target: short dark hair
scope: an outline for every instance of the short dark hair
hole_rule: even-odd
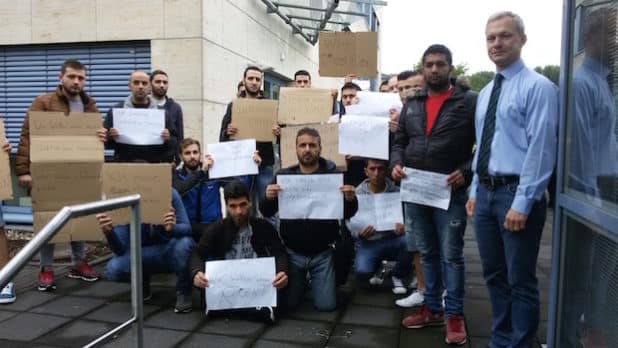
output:
[[[297,132],[296,139],[296,144],[298,144],[298,138],[303,135],[307,135],[318,138],[318,143],[321,147],[321,138],[319,133],[315,128],[307,127],[303,127]]]
[[[362,89],[356,84],[352,82],[347,82],[342,86],[341,91],[343,91],[345,89],[355,89],[357,91],[362,91]]]
[[[225,185],[224,190],[224,198],[226,202],[230,199],[247,198],[250,202],[250,192],[248,186],[236,179]]]
[[[241,88],[239,87],[243,87],[244,85],[244,81],[240,81],[237,85],[237,91]]]
[[[67,68],[71,68],[77,70],[87,70],[85,65],[83,64],[79,61],[75,59],[68,59],[63,62],[63,63],[61,67],[61,73],[63,74],[66,72]]]
[[[399,81],[401,81],[408,80],[406,79],[422,74],[418,71],[408,70],[404,70],[406,71],[403,71],[397,75],[397,80]]]
[[[305,70],[299,70],[295,72],[294,76],[294,80],[296,80],[296,77],[300,75],[301,76],[308,76],[309,78],[309,80],[311,80],[311,76],[309,72]]]
[[[185,138],[181,141],[180,146],[181,151],[185,149],[187,147],[191,145],[197,145],[199,150],[200,149],[201,149],[200,143],[199,141],[192,138]]]
[[[384,80],[383,80],[380,85],[379,88],[379,89],[383,87],[383,86],[387,86],[388,84],[388,79]]]
[[[387,168],[388,168],[389,162],[388,160],[373,158],[365,158],[364,160],[363,158],[364,168],[368,167],[369,163],[369,161],[377,162],[382,164]]]
[[[433,44],[427,48],[423,54],[422,58],[422,62],[424,65],[425,61],[425,58],[430,54],[443,54],[445,57],[449,65],[452,65],[452,54],[450,50],[444,45],[440,44]]]
[[[243,80],[246,76],[248,71],[250,70],[259,71],[261,75],[263,73],[262,69],[259,68],[259,67],[251,65],[246,68],[245,68],[243,75]]]
[[[153,81],[155,75],[163,75],[167,77],[168,77],[167,73],[162,70],[158,69],[151,72],[149,79],[152,84],[152,80]]]

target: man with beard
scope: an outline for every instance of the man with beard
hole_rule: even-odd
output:
[[[280,234],[288,250],[290,277],[286,297],[286,305],[292,308],[298,306],[302,300],[308,273],[310,277],[314,306],[321,311],[330,311],[335,310],[337,304],[336,297],[336,286],[333,245],[339,237],[339,220],[291,219],[280,219]],[[306,127],[299,130],[296,137],[296,152],[299,163],[281,170],[279,174],[311,175],[317,174],[336,173],[336,163],[320,157],[321,149],[320,135],[315,129]],[[259,207],[264,216],[270,217],[276,214],[278,210],[278,193],[282,188],[275,182],[267,187],[265,199]],[[343,194],[345,219],[351,218],[356,212],[358,207],[354,186],[344,184],[340,189]]]
[[[204,156],[204,160],[202,163],[202,155],[199,141],[191,138],[185,138],[180,145],[181,150],[180,155],[182,162],[182,166],[173,173],[173,186],[179,193],[182,197],[183,203],[192,226],[192,231],[195,242],[199,241],[203,231],[211,223],[221,218],[221,205],[219,195],[219,190],[221,186],[221,181],[217,180],[209,180],[208,171],[214,162],[214,159],[208,154]],[[256,153],[253,158],[259,166],[261,159]],[[245,184],[249,184],[249,177],[246,176],[242,177]]]
[[[182,142],[184,135],[183,112],[181,106],[173,99],[167,96],[167,92],[169,87],[168,74],[162,70],[155,70],[150,74],[151,91],[151,95],[155,102],[159,107],[164,108],[169,115],[176,131],[176,136],[178,143]]]
[[[413,251],[418,248],[421,254],[423,274],[425,283],[424,303],[420,311],[403,319],[402,325],[409,328],[421,328],[431,325],[443,325],[446,319],[446,343],[460,345],[468,341],[463,318],[464,279],[465,275],[463,249],[463,239],[466,223],[465,205],[467,197],[466,187],[470,184],[472,175],[470,167],[474,142],[474,117],[477,95],[464,87],[450,84],[450,74],[453,69],[451,51],[443,45],[431,45],[424,53],[422,59],[422,71],[427,87],[410,100],[405,111],[401,116],[391,155],[392,177],[398,181],[405,177],[403,166],[449,175],[444,184],[451,187],[451,201],[447,210],[408,202],[404,202],[404,214],[409,250]],[[447,290],[444,308],[442,302],[443,286]]]
[[[131,93],[126,99],[109,109],[104,122],[104,126],[108,131],[108,135],[106,147],[114,149],[115,153],[114,157],[116,161],[123,162],[144,161],[151,163],[174,162],[177,156],[177,144],[178,130],[169,113],[165,110],[165,128],[161,131],[160,135],[164,142],[162,145],[138,145],[119,143],[117,141],[119,134],[117,129],[113,127],[113,108],[122,108],[161,109],[153,98],[149,95],[150,85],[150,81],[148,75],[142,71],[134,71],[130,76],[128,85]]]
[[[272,286],[278,289],[282,289],[288,284],[288,255],[274,227],[268,221],[250,216],[251,206],[250,194],[247,186],[239,181],[235,180],[226,185],[224,189],[224,196],[227,212],[227,217],[212,224],[205,230],[192,254],[192,277],[194,286],[200,289],[208,288],[208,276],[205,270],[205,262],[212,260],[231,260],[245,258],[268,257],[275,257],[276,273]],[[271,306],[239,311],[238,314],[261,318],[270,323],[274,322],[274,312]],[[223,313],[212,313],[216,314],[231,314],[235,311],[223,311]]]
[[[15,162],[15,170],[20,186],[31,189],[33,183],[30,171],[30,135],[29,112],[39,111],[52,112],[79,112],[98,113],[95,101],[83,91],[86,80],[86,67],[80,62],[71,58],[63,63],[59,77],[60,82],[55,91],[37,97],[32,103],[24,120]],[[71,243],[73,267],[68,275],[71,278],[80,279],[91,282],[98,280],[100,276],[85,262],[85,247],[83,242],[75,241]],[[54,244],[48,243],[41,248],[40,262],[41,268],[39,278],[38,291],[48,291],[56,289],[52,267],[54,248]],[[97,131],[98,138],[104,143],[107,133],[106,129],[102,128]]]

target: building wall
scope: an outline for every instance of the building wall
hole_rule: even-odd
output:
[[[318,78],[318,47],[310,45],[302,37],[292,34],[291,28],[275,15],[266,13],[266,7],[258,0],[71,0],[0,0],[0,45],[11,44],[30,44],[96,42],[132,40],[151,40],[152,69],[164,69],[169,74],[170,84],[169,95],[175,98],[183,107],[185,120],[185,135],[200,139],[205,143],[216,142],[221,119],[227,103],[233,98],[236,86],[246,65],[253,64],[273,70],[278,74],[292,78],[294,70],[305,69],[311,72],[316,87],[339,87],[342,79]]]

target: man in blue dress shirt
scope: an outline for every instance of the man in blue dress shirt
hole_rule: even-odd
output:
[[[558,111],[557,88],[546,78],[525,66],[520,57],[522,48],[526,41],[523,22],[519,16],[510,12],[501,12],[490,16],[486,26],[486,41],[489,58],[495,63],[497,71],[495,79],[480,92],[477,104],[475,121],[477,148],[472,168],[475,172],[466,208],[469,215],[474,215],[474,222],[484,275],[488,288],[492,305],[492,331],[490,347],[531,347],[538,327],[540,309],[538,284],[535,272],[540,240],[546,216],[546,204],[544,193],[552,173],[556,159]]]

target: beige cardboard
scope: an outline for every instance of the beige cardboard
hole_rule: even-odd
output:
[[[29,112],[30,135],[61,135],[76,136],[74,135],[96,136],[96,131],[102,128],[102,121],[100,113],[71,113],[67,115],[61,112]]]
[[[104,239],[104,236],[99,227],[96,217],[92,215],[69,220],[63,227],[51,240],[52,243],[56,243],[76,241],[100,241]],[[35,232],[39,232],[59,211],[41,211],[33,213],[33,225]]]
[[[32,206],[34,211],[53,211],[58,210],[65,206],[96,201],[101,200],[101,173],[102,163],[31,163],[31,173],[33,177],[33,184],[31,192],[32,200]]]
[[[374,78],[378,76],[377,61],[377,32],[319,32],[319,75],[323,77],[343,77],[349,74],[354,74],[363,77]]]
[[[278,112],[278,120],[279,124],[294,125],[327,122],[332,113],[333,105],[333,98],[330,89],[306,88],[282,87],[280,89]]]
[[[124,163],[104,163],[102,172],[104,197],[108,199],[135,194],[141,194],[141,199],[140,204],[141,222],[149,224],[162,224],[164,215],[168,211],[171,204],[171,165],[166,163],[158,164]],[[126,224],[130,222],[129,208],[125,208],[109,212],[112,218],[113,224]]]
[[[10,165],[9,158],[9,154],[3,151],[2,152],[2,147],[7,143],[5,133],[5,129],[3,121],[0,118],[0,200],[12,199],[12,187]]]
[[[235,140],[248,139],[254,139],[257,141],[271,142],[275,140],[275,136],[272,133],[272,129],[277,121],[277,109],[278,103],[276,100],[254,99],[241,98],[233,101],[232,112],[232,121],[238,128],[238,132],[230,138]]]
[[[31,135],[30,157],[32,163],[56,163],[61,162],[65,163],[72,162],[103,162],[103,157],[104,153],[103,144],[96,136],[91,136],[48,135]]]
[[[321,157],[328,159],[334,162],[340,170],[347,170],[345,156],[338,153],[339,144],[338,143],[338,124],[334,123],[310,125],[309,127],[314,128],[319,132],[322,148]],[[293,126],[282,128],[281,133],[280,151],[281,153],[281,163],[282,169],[298,163],[298,159],[296,153],[296,133],[305,126]]]

